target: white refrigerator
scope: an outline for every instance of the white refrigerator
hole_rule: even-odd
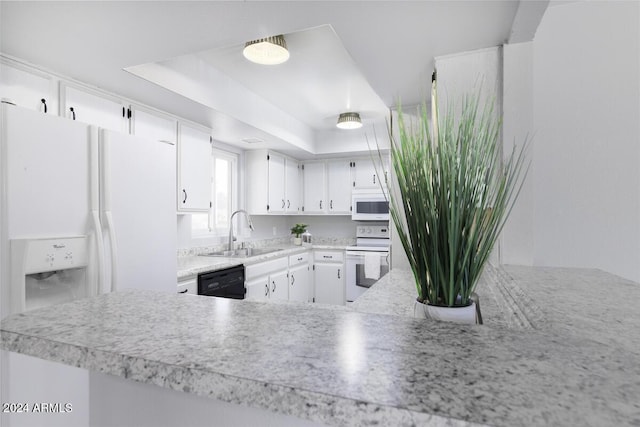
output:
[[[2,111],[0,159],[2,163],[1,225],[2,316],[28,308],[20,304],[24,291],[15,287],[21,276],[38,275],[34,280],[41,279],[48,268],[48,274],[62,271],[64,266],[76,267],[66,258],[86,260],[80,263],[86,288],[77,294],[90,295],[128,288],[148,289],[175,292],[176,284],[175,144],[153,141],[98,128],[64,118],[45,114],[2,103]],[[74,251],[69,250],[71,239],[84,238]],[[40,257],[33,262],[28,259],[33,256]],[[37,268],[33,263],[46,265]],[[62,242],[54,246],[56,239]]]
[[[131,288],[176,292],[176,213],[175,208],[176,146],[170,143],[143,139],[102,129],[65,118],[41,113],[6,104],[0,104],[0,319],[12,313],[102,293]],[[75,401],[73,419],[64,417],[66,425],[84,425],[88,420],[88,372],[70,367],[43,367],[33,374],[42,383],[44,371],[52,378],[37,388],[27,386],[34,363],[48,364],[53,362],[26,360],[27,356],[2,352],[1,387],[2,401],[58,401],[66,393],[66,398]],[[65,378],[64,385],[54,378],[56,374]],[[1,424],[12,422],[3,414]],[[32,420],[35,425],[52,419]]]

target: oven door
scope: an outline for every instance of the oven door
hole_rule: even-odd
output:
[[[385,275],[389,272],[389,251],[347,251],[346,256],[346,285],[347,301],[354,301],[363,293]],[[379,262],[380,266],[379,278],[367,277],[365,266],[365,254],[377,254],[380,258]]]

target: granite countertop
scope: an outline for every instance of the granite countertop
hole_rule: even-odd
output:
[[[286,245],[274,245],[280,250],[270,253],[247,257],[236,258],[232,257],[210,256],[197,255],[179,256],[177,259],[177,278],[179,281],[194,277],[200,273],[213,271],[244,264],[249,265],[273,259],[291,255],[307,251],[312,249],[337,250],[345,250],[348,245],[340,244],[315,244],[309,247],[288,244]]]
[[[468,326],[411,318],[412,291],[397,292],[411,285],[409,273],[394,270],[347,309],[333,310],[307,304],[281,304],[128,290],[10,316],[1,323],[2,348],[125,378],[334,425],[464,425],[468,422],[501,426],[526,425],[639,425],[640,417],[639,311],[628,302],[640,296],[640,285],[594,270],[557,270],[524,268],[488,269],[479,288],[485,324]],[[493,313],[535,300],[538,305],[494,318]],[[375,297],[391,290],[394,315]],[[575,301],[552,302],[553,292],[559,289],[570,297],[578,291]],[[489,289],[485,282],[500,282]],[[606,297],[601,291],[606,284]]]

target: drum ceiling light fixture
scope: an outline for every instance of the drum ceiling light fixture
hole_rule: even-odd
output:
[[[361,120],[359,113],[355,112],[346,112],[340,114],[336,126],[341,129],[357,129],[363,126]]]
[[[243,51],[244,57],[250,61],[258,64],[269,65],[276,65],[284,63],[288,60],[290,55],[287,49],[286,42],[283,35],[277,35],[246,42]]]

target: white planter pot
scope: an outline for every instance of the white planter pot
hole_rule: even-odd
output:
[[[299,237],[294,237],[294,245],[301,245],[302,243],[302,239]]]
[[[476,324],[477,322],[476,304],[472,301],[471,305],[464,307],[444,307],[429,305],[416,301],[414,308],[414,317],[421,318],[426,318],[435,320],[469,324]]]

